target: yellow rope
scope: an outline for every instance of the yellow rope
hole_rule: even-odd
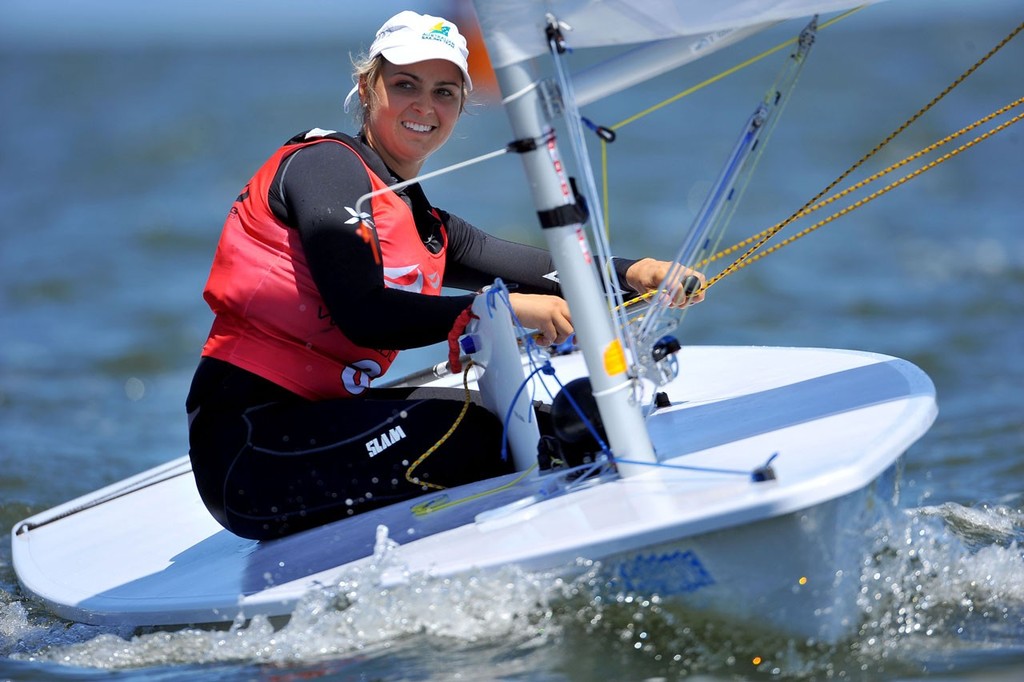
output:
[[[415,515],[421,516],[453,507],[491,495],[516,486],[537,468],[537,464],[535,463],[519,476],[507,483],[466,497],[455,500],[439,499],[435,498],[413,506],[412,510]]]
[[[716,75],[709,78],[639,112],[610,127],[614,131],[626,126],[666,106],[695,93],[772,55],[797,43],[800,37],[795,37],[781,43]],[[606,236],[610,235],[609,184],[608,155],[607,151],[608,143],[602,137],[601,142],[602,166],[603,206]],[[850,16],[864,7],[858,7],[841,14],[827,21],[819,26],[818,31],[823,30]]]
[[[738,270],[768,255],[846,214],[868,203],[923,173],[950,159],[991,136],[1024,119],[1024,114],[1019,114],[951,151],[861,199],[765,250],[746,258],[735,267],[733,271]],[[819,205],[825,205],[832,202],[867,182],[867,180],[824,201]],[[724,271],[707,282],[705,289],[726,275]],[[1024,102],[1023,98],[1009,106],[1016,106]],[[908,156],[900,165],[910,160]],[[878,175],[889,172],[889,168]]]
[[[920,168],[879,190],[844,210],[805,229],[761,253],[750,257],[748,261],[753,262],[809,233],[845,213],[866,203],[930,169],[940,164],[1024,118],[1024,113],[1018,115],[1002,123]],[[797,213],[794,218],[800,218],[810,214],[840,199],[895,170],[935,150],[962,135],[1023,104],[1024,96],[977,121],[855,184]],[[698,263],[696,267],[701,268],[731,253],[777,229],[777,225],[728,248]]]
[[[471,403],[471,397],[468,374],[473,361],[469,358],[463,372],[463,384],[465,392],[465,399],[462,410],[449,430],[431,447],[420,456],[406,471],[405,479],[414,484],[437,490],[446,490],[444,486],[425,481],[413,475],[413,471],[441,446],[454,432],[464,418]],[[510,482],[454,501],[442,500],[435,498],[413,505],[412,510],[415,515],[420,516],[463,504],[513,487],[522,481],[537,467],[535,463]]]
[[[1024,103],[1023,97],[877,173],[834,195],[822,200],[824,196],[876,154],[947,95],[1024,29],[1024,21],[980,59],[922,108],[787,219],[767,229],[725,249],[695,264],[694,268],[699,269],[752,243],[753,245],[720,273],[707,280],[704,291],[725,277],[766,256],[873,200],[968,149],[1024,118],[1024,114],[1019,114],[890,184],[762,252],[754,255],[772,237],[792,222],[836,201],[856,190],[942,146],[962,135]],[[625,307],[642,303],[656,292],[649,292],[626,302]]]
[[[405,475],[406,480],[413,484],[438,490],[443,490],[447,487],[419,479],[413,475],[413,471],[420,465],[444,443],[451,437],[466,415],[471,402],[471,394],[468,384],[469,380],[468,376],[470,368],[474,365],[470,358],[466,363],[463,373],[463,382],[465,393],[465,398],[463,406],[455,421],[446,433],[433,445],[429,448],[406,470]]]
[[[709,280],[704,287],[706,289],[726,276],[742,268],[744,263],[772,237],[799,217],[806,214],[809,208],[870,159],[947,95],[1024,29],[1024,23],[1021,23],[985,55],[963,73],[927,104],[890,134],[881,142],[806,203],[800,209],[785,220],[760,234],[753,245],[720,273]],[[947,159],[949,155],[936,162],[928,165],[906,178],[914,177]],[[741,247],[734,246],[710,258],[707,262],[714,260],[724,253],[730,253]],[[1003,125],[969,144],[965,148],[970,146],[993,133],[1003,129]],[[860,206],[874,198],[873,196],[867,200],[856,203],[849,210]],[[1016,117],[1007,124],[1016,122]],[[880,193],[884,193],[892,188],[888,188]],[[897,184],[902,184],[906,180],[902,180]],[[845,214],[848,210],[839,213]],[[744,242],[749,243],[751,238]]]
[[[617,130],[646,116],[666,106],[692,94],[710,85],[736,73],[761,60],[797,43],[800,37],[795,37],[773,47],[675,95],[643,110],[610,127],[612,131]],[[848,17],[864,7],[860,7],[848,11],[820,25],[818,30],[822,30]]]
[[[1023,112],[982,133],[961,145],[835,213],[821,220],[765,250],[755,254],[751,248],[745,258],[739,259],[717,275],[707,280],[703,290],[707,289],[727,275],[755,262],[809,234],[840,217],[874,200],[914,178],[954,157],[995,134],[1024,119]],[[792,216],[788,222],[780,223],[697,263],[694,268],[700,269],[756,240],[761,244],[779,231],[783,225],[810,214],[838,200],[978,127],[1024,104],[1024,96],[1011,103],[877,173],[813,205],[806,207]],[[655,292],[648,292],[625,303],[625,308],[638,304],[650,298]]]

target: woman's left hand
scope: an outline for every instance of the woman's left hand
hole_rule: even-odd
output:
[[[673,266],[672,262],[661,261],[650,258],[643,258],[632,264],[625,273],[626,281],[633,289],[642,294],[655,291]],[[703,273],[684,267],[679,269],[670,291],[672,296],[671,307],[681,308],[701,302],[704,298],[704,287],[706,279]],[[693,275],[700,281],[700,288],[688,295],[685,290],[684,283],[687,277]]]
[[[567,302],[560,297],[551,295],[510,293],[509,301],[518,320],[524,327],[536,329],[540,336],[538,343],[543,346],[563,343],[573,331],[571,316]]]

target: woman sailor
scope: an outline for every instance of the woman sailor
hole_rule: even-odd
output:
[[[440,296],[442,285],[474,292],[498,277],[515,287],[508,299],[519,321],[551,343],[563,342],[573,330],[570,312],[555,283],[542,276],[554,270],[547,251],[494,238],[455,215],[432,207],[418,183],[375,196],[367,204],[368,216],[356,215],[359,197],[418,175],[426,159],[449,139],[472,87],[466,42],[455,25],[441,18],[404,11],[385,22],[355,73],[356,84],[346,101],[361,103],[362,125],[357,137],[316,129],[297,135],[272,154],[238,195],[226,220],[203,297],[216,315],[187,399],[191,462],[200,494],[211,514],[229,531],[248,538],[272,539],[422,494],[426,488],[406,478],[407,469],[454,424],[463,406],[462,391],[370,388],[372,380],[385,374],[400,349],[425,346],[445,340],[474,295]],[[416,479],[447,487],[508,473],[512,465],[500,457],[501,422],[475,403],[451,436],[416,469]],[[614,262],[621,283],[635,292],[656,289],[670,264],[644,258]]]

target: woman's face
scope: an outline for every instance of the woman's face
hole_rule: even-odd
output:
[[[461,72],[455,64],[445,60],[429,60],[406,65],[395,65],[383,60],[380,78],[372,86],[374,93],[361,92],[363,102],[370,102],[366,118],[366,132],[369,143],[382,157],[389,167],[404,179],[415,177],[428,156],[444,144],[452,132],[463,105],[463,80]],[[361,90],[368,84],[362,83]]]

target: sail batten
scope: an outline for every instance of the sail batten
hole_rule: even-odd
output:
[[[547,51],[545,37],[546,15],[550,14],[572,28],[566,35],[572,48],[585,48],[633,45],[684,38],[696,41],[703,37],[791,19],[843,11],[881,0],[694,0],[646,0],[642,3],[628,0],[473,0],[493,66],[499,68],[539,56]]]

